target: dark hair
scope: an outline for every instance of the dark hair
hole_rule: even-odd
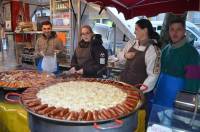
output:
[[[148,33],[148,37],[151,39],[153,39],[157,41],[157,44],[156,42],[153,44],[157,46],[160,47],[159,38],[160,40],[160,35],[156,32],[155,32],[153,27],[151,23],[148,19],[141,19],[137,21],[136,24],[142,29],[148,28],[147,29]]]
[[[175,23],[179,23],[183,25],[182,26],[185,28],[185,21],[184,20],[180,18],[177,18],[173,20],[169,23],[169,27],[170,26]]]
[[[155,45],[160,48],[161,48],[162,44],[160,39],[160,35],[156,32],[154,31],[152,36],[154,37],[152,39],[157,41],[158,42],[154,42],[153,45]]]
[[[44,25],[50,25],[52,28],[52,25],[50,21],[43,21],[42,23],[42,27]]]

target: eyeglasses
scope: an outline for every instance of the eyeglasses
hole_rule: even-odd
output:
[[[86,33],[81,33],[82,36],[85,36],[90,34],[92,32],[84,32]]]

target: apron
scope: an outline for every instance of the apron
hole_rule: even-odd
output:
[[[140,51],[133,48],[133,46],[130,48],[128,52],[134,52],[136,53],[133,59],[129,59],[126,61],[125,68],[120,75],[120,81],[133,85],[138,84],[142,84],[147,77],[148,76],[146,70],[145,58],[145,54],[147,50],[151,44],[152,43],[149,43],[146,48],[145,51]],[[147,124],[149,115],[149,109],[150,101],[149,103],[151,93],[147,93],[143,96],[145,96],[145,100],[143,105],[139,111],[137,112],[139,113],[143,112],[143,114],[142,115],[138,114],[137,116],[138,118],[138,126],[142,126],[144,129]],[[139,120],[141,120],[143,121],[141,125],[141,122]]]
[[[160,73],[160,75],[157,82],[155,89],[155,92],[154,99],[153,103],[156,104],[167,107],[173,107],[173,104],[176,98],[177,93],[181,91],[184,88],[185,84],[185,80],[183,78],[179,78],[174,76],[169,75],[165,73]]]
[[[81,48],[79,45],[76,49],[76,54],[78,65],[81,67],[87,62],[91,60],[92,62],[93,59],[91,53],[91,44],[89,44],[89,46],[85,48]]]
[[[128,52],[134,52],[136,53],[133,59],[129,59],[126,61],[125,68],[121,73],[120,76],[120,81],[127,83],[132,85],[139,84],[143,83],[144,81],[147,77],[148,76],[146,72],[145,55],[146,52],[149,46],[148,44],[145,50],[146,51],[140,51],[133,48],[133,46],[130,48]]]

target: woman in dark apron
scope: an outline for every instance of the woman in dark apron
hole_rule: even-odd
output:
[[[85,25],[81,27],[81,40],[78,44],[77,48],[76,48],[73,56],[71,62],[71,69],[68,71],[72,74],[76,74],[74,73],[80,74],[84,77],[101,77],[106,68],[108,57],[107,50],[102,46],[103,42],[100,34],[94,34],[90,26],[89,25]]]
[[[159,35],[154,32],[152,25],[149,20],[145,19],[140,19],[140,20],[136,22],[135,30],[136,38],[137,41],[129,48],[128,52],[124,54],[124,56],[126,60],[125,68],[122,72],[120,76],[120,81],[133,85],[139,84],[143,84],[139,87],[143,91],[145,87],[148,88],[144,91],[146,99],[144,106],[147,111],[147,106],[149,101],[150,101],[152,95],[152,91],[154,87],[158,77],[160,69],[160,57],[161,55],[158,43],[157,42],[158,37],[159,39]]]

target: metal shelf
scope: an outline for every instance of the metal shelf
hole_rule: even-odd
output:
[[[51,15],[51,19],[53,23],[53,31],[60,32],[66,32],[66,37],[65,35],[66,40],[66,44],[65,46],[68,51],[69,51],[67,54],[68,57],[68,53],[69,54],[71,58],[71,55],[69,53],[71,53],[72,39],[72,20],[72,12],[70,2],[70,0],[58,0],[60,1],[55,0],[51,0],[50,9],[52,14]],[[67,58],[65,59],[68,61],[70,61]]]

